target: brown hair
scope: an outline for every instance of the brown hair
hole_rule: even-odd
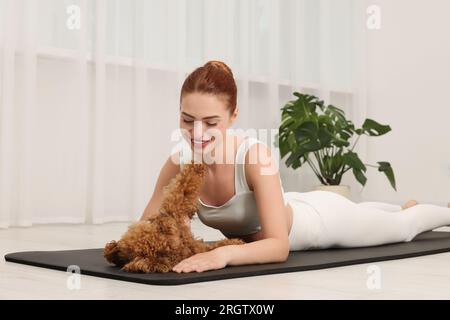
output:
[[[184,95],[196,92],[217,95],[226,100],[227,105],[231,115],[234,111],[237,104],[237,87],[231,70],[224,62],[213,60],[194,70],[185,80],[182,87],[180,97],[180,104]]]

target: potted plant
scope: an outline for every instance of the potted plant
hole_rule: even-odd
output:
[[[379,165],[364,164],[354,150],[355,146],[362,135],[373,136],[381,136],[391,131],[390,125],[383,125],[371,119],[366,119],[361,128],[356,128],[352,121],[346,119],[344,111],[332,105],[325,106],[323,101],[312,95],[303,94],[298,92],[293,92],[297,99],[289,102],[282,108],[282,119],[278,134],[278,146],[280,150],[281,158],[287,157],[285,161],[286,166],[296,169],[307,163],[322,184],[315,188],[336,192],[349,198],[350,192],[349,187],[340,185],[342,176],[351,169],[357,181],[364,186],[367,180],[365,173],[367,167],[374,167],[385,174],[392,187],[396,190],[394,172],[389,162],[381,161],[376,163]],[[356,138],[351,147],[350,140],[355,136]]]

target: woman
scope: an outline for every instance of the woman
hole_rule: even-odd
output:
[[[180,97],[180,127],[190,145],[168,159],[162,169],[153,194],[140,220],[146,219],[157,211],[161,203],[163,187],[182,169],[184,163],[196,158],[206,162],[208,171],[203,188],[200,194],[198,215],[202,222],[221,231],[226,237],[240,237],[246,244],[221,247],[209,252],[198,254],[182,261],[172,269],[176,272],[199,272],[222,268],[228,265],[235,265],[280,262],[286,261],[289,251],[338,247],[370,246],[411,240],[419,233],[450,224],[450,208],[427,204],[418,204],[412,199],[402,206],[376,202],[355,203],[335,193],[325,191],[297,192],[284,193],[274,157],[268,147],[255,138],[232,135],[227,130],[236,119],[238,112],[236,105],[237,95],[236,86],[231,69],[221,61],[210,61],[190,74],[184,82]],[[232,161],[205,161],[225,158]]]

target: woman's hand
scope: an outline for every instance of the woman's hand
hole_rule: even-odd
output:
[[[223,268],[227,265],[228,261],[227,256],[222,248],[226,247],[220,247],[208,252],[196,254],[188,258],[183,260],[176,265],[172,270],[179,273],[184,272],[203,272],[203,271],[219,269]]]

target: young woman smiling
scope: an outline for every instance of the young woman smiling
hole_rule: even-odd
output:
[[[163,188],[193,157],[226,160],[207,162],[207,175],[200,194],[198,216],[203,223],[219,230],[227,237],[240,237],[246,244],[221,247],[209,252],[198,254],[182,261],[172,269],[176,272],[199,272],[222,268],[228,265],[257,264],[286,261],[290,251],[336,247],[347,247],[368,246],[412,240],[418,233],[450,224],[450,208],[427,204],[419,204],[412,200],[401,206],[378,202],[355,203],[335,193],[325,191],[297,192],[284,192],[279,175],[276,157],[268,146],[255,138],[229,134],[229,129],[238,116],[237,89],[231,69],[221,61],[211,61],[195,70],[185,79],[180,96],[180,128],[189,147],[169,157],[162,168],[152,196],[140,220],[146,219],[157,212],[162,200]]]

